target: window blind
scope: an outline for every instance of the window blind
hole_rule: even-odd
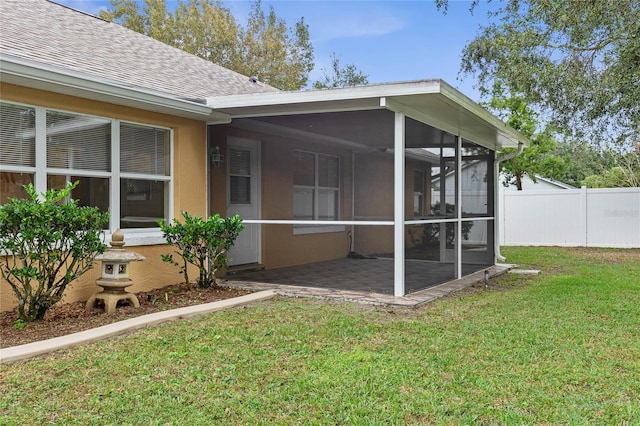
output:
[[[120,135],[120,150],[121,172],[145,174],[161,176],[169,176],[170,172],[169,161],[169,130],[145,127],[122,123]]]
[[[22,106],[0,103],[0,164],[5,165],[14,165],[30,167],[35,167],[35,109]]]
[[[246,150],[230,149],[230,173],[235,175],[250,176],[250,151]]]
[[[229,161],[230,175],[230,202],[233,204],[251,204],[251,160],[250,156],[251,152],[249,150],[235,149],[230,149],[230,157]]]
[[[47,168],[62,168],[80,170],[111,171],[111,122],[108,120],[53,111],[48,111],[46,121],[47,159]]]

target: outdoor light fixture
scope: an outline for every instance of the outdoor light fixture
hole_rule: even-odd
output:
[[[216,146],[211,154],[211,161],[212,163],[215,168],[219,168],[222,164],[224,160],[224,156],[220,153],[220,149],[219,146]]]

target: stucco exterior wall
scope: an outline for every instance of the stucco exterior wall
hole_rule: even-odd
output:
[[[293,151],[298,150],[340,156],[340,220],[352,220],[352,194],[355,199],[355,220],[393,220],[394,187],[393,178],[393,154],[379,152],[357,153],[354,166],[351,150],[336,145],[310,142],[284,136],[275,136],[227,126],[215,126],[210,129],[210,145],[220,147],[221,152],[226,152],[226,139],[231,136],[261,141],[261,195],[262,199],[261,218],[265,220],[293,220]],[[269,269],[347,257],[350,249],[349,231],[354,240],[353,250],[361,254],[393,254],[393,226],[344,226],[344,231],[295,235],[293,225],[262,225],[262,264]],[[405,209],[409,218],[413,215],[414,171],[421,170],[425,177],[425,193],[423,197],[425,213],[428,214],[428,194],[430,171],[429,165],[408,159],[406,165]],[[214,169],[210,179],[211,190],[210,199],[210,211],[224,214],[226,210],[226,169]],[[353,167],[357,167],[353,183]]]
[[[358,154],[356,164],[357,169],[355,187],[356,217],[361,220],[393,220],[394,212],[394,171],[393,156],[389,154],[377,153]],[[392,255],[394,251],[393,226],[357,226],[354,231],[355,251],[364,255]],[[429,201],[428,196],[430,189],[430,169],[428,164],[418,162],[407,159],[405,163],[405,218],[413,217],[414,207],[414,180],[413,175],[416,170],[424,173],[423,216],[429,216]],[[411,239],[407,229],[407,244],[411,244]]]
[[[180,218],[180,211],[185,210],[192,214],[205,216],[207,212],[206,178],[207,172],[206,137],[206,126],[204,122],[105,103],[2,83],[0,83],[0,95],[2,100],[97,116],[171,128],[173,132],[173,215]],[[183,279],[177,267],[161,262],[160,253],[169,253],[170,247],[165,245],[145,246],[127,246],[126,247],[147,257],[145,261],[133,265],[131,274],[134,284],[128,291],[134,292],[157,288],[176,283]],[[101,289],[94,284],[99,274],[96,267],[67,288],[63,301],[70,302],[87,299],[93,294]],[[16,303],[13,292],[8,284],[3,279],[0,283],[0,311],[12,310]],[[127,242],[127,231],[125,230],[125,242]],[[192,275],[197,276],[194,268]]]
[[[231,126],[216,126],[213,130],[211,142],[226,151],[226,140],[229,135],[261,141],[261,218],[265,220],[293,220],[293,154],[295,150],[303,150],[340,157],[340,220],[351,220],[351,151],[339,147],[310,143],[290,138],[263,134],[235,128]],[[301,235],[294,235],[293,225],[262,225],[262,263],[269,269],[277,268],[346,257],[349,251],[348,226],[343,231]],[[226,184],[222,173],[216,173],[209,178],[213,184],[210,196],[212,212],[226,212]]]

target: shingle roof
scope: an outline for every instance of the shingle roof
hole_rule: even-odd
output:
[[[93,16],[44,0],[3,0],[0,4],[0,53],[36,62],[46,66],[60,67],[82,73],[121,85],[163,92],[173,97],[186,99],[203,100],[208,97],[229,95],[273,92],[278,90],[263,83],[254,83],[247,77],[141,34]]]

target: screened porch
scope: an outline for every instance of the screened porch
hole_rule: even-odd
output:
[[[231,123],[210,127],[209,151],[223,149],[227,157],[227,208],[251,197],[242,193],[249,184],[245,181],[240,185],[237,172],[245,167],[227,141],[239,138],[258,141],[259,169],[251,179],[258,180],[260,207],[254,217],[243,217],[247,234],[259,235],[259,252],[255,266],[263,271],[241,275],[254,280],[281,280],[283,284],[359,289],[398,296],[443,283],[486,268],[495,264],[494,233],[495,151],[499,144],[494,122],[485,123],[473,113],[462,114],[460,108],[454,108],[440,96],[425,94],[411,100],[417,110],[390,98],[376,98],[377,107],[364,107],[364,100],[355,93],[354,98],[331,106],[314,102],[297,104],[296,113],[287,113],[283,105],[269,104],[253,107],[228,107],[234,117]],[[444,121],[448,113],[453,114],[449,122]],[[211,202],[212,212],[220,208]]]

